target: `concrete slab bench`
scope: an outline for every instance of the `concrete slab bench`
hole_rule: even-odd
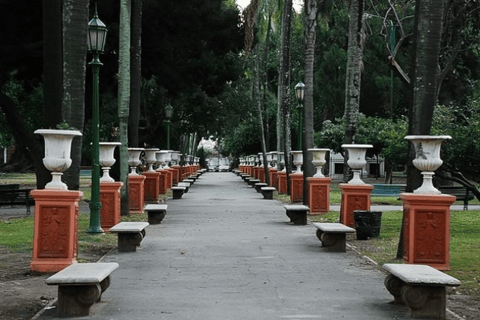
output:
[[[307,214],[310,210],[308,206],[302,205],[283,205],[286,210],[286,214],[294,225],[306,225],[307,223]]]
[[[258,179],[253,178],[252,180],[252,178],[248,180],[248,184],[253,187],[255,187],[256,182],[257,183],[260,183],[260,180]]]
[[[195,180],[188,178],[190,179],[185,179],[181,182],[186,183],[190,183],[190,187],[191,186],[194,184]]]
[[[383,264],[383,269],[389,273],[385,280],[385,285],[387,289],[394,297],[394,303],[404,303],[409,309],[411,318],[423,318],[446,319],[446,286],[458,286],[461,284],[459,280],[427,265],[405,264]]]
[[[102,293],[110,286],[110,274],[119,267],[118,263],[75,263],[50,277],[45,280],[47,285],[58,285],[58,317],[72,317],[89,316],[91,308],[94,304],[100,301]]]
[[[272,187],[262,187],[261,190],[261,192],[264,197],[264,199],[268,199],[271,200],[273,199],[273,195],[276,190],[276,188]]]
[[[136,247],[138,247],[143,239],[146,235],[145,228],[150,224],[147,222],[122,222],[112,227],[109,231],[112,233],[118,233],[118,252],[136,252]]]
[[[147,204],[144,208],[148,215],[148,223],[151,224],[160,224],[166,215],[168,206],[164,204]]]
[[[176,186],[180,187],[184,187],[185,188],[184,192],[187,193],[188,193],[189,190],[191,186],[191,183],[189,182],[181,182]]]
[[[173,195],[173,199],[181,199],[184,193],[186,192],[187,188],[188,187],[178,186],[177,187],[173,187],[171,188]],[[181,184],[180,182],[179,185]]]
[[[267,183],[263,183],[259,182],[260,183],[255,183],[254,187],[257,192],[260,193],[261,193],[261,188],[263,187],[267,187],[268,185]]]
[[[315,222],[311,224],[317,228],[316,234],[318,239],[322,242],[322,246],[326,247],[328,251],[337,252],[346,252],[346,233],[355,233],[355,229],[351,228],[340,223],[319,223]]]
[[[248,178],[251,176],[249,174],[243,173],[245,174],[240,174],[240,176],[245,182],[246,178]]]

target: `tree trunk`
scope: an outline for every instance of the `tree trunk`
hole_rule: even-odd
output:
[[[142,21],[142,12],[143,0],[132,0],[131,42],[131,96],[130,103],[129,126],[128,130],[130,147],[139,147],[139,123],[141,104],[141,86],[142,82],[141,71],[141,43]]]
[[[64,119],[70,126],[75,128],[82,132],[84,127],[85,103],[85,77],[86,71],[87,27],[89,2],[88,0],[64,0],[63,5],[63,111]],[[73,139],[71,153],[72,164],[64,175],[69,190],[79,190],[79,177],[81,161],[82,143],[82,136],[78,139]]]

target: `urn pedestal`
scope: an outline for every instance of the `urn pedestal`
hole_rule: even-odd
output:
[[[277,169],[272,167],[273,168],[269,168],[269,174],[270,182],[270,186],[276,188],[278,191],[278,177],[277,175],[278,171]]]
[[[168,189],[167,173],[166,170],[162,169],[157,169],[157,173],[159,173],[158,186],[159,194],[163,194],[162,195],[167,193]]]
[[[30,270],[35,272],[48,273],[57,272],[76,262],[78,239],[78,217],[79,201],[83,195],[82,191],[77,191],[54,189],[45,189],[39,190],[37,189],[30,192],[35,201],[34,231],[32,259],[30,263]]]
[[[303,200],[303,173],[292,173],[291,175],[290,173],[291,185],[291,193],[290,198],[291,202],[302,202]]]
[[[308,186],[309,198],[308,196],[309,201],[308,205],[310,209],[310,215],[316,215],[328,212],[330,211],[330,187],[332,179],[327,177],[321,178],[311,177],[307,178]]]
[[[278,190],[279,194],[286,194],[287,192],[287,181],[286,172],[284,171],[279,171],[277,172],[278,182]]]
[[[166,191],[170,190],[173,186],[173,180],[174,170],[171,168],[165,168],[166,176]]]
[[[144,190],[145,202],[150,203],[157,203],[160,192],[159,183],[161,173],[157,171],[148,171],[141,174],[145,176],[144,186]]]
[[[174,186],[178,185],[180,176],[180,166],[175,165],[175,166],[170,167],[170,169],[174,170],[173,178],[173,182],[172,182]]]
[[[137,214],[143,214],[144,212],[145,197],[144,194],[144,182],[147,176],[134,174],[129,174],[128,180],[129,182],[129,205],[130,213]]]
[[[258,167],[258,179],[259,179],[261,183],[265,183],[265,172],[264,167]]]
[[[120,190],[123,185],[123,182],[100,182],[100,200],[102,204],[101,213],[101,226],[104,231],[108,232],[110,228],[119,223],[121,219],[121,195]]]
[[[359,210],[366,211],[370,211],[371,201],[371,192],[374,187],[368,184],[363,184],[359,185],[342,183],[339,186],[342,192],[341,204],[340,213],[340,222],[345,225],[349,227],[355,228],[354,211]]]
[[[402,193],[400,197],[404,204],[404,212],[405,216],[403,228],[404,244],[404,251],[403,255],[405,263],[416,264],[425,264],[430,266],[439,270],[449,270],[449,227],[450,207],[456,200],[455,196],[439,194],[420,194]]]

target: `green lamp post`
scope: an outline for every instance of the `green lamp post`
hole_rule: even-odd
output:
[[[303,104],[305,89],[305,85],[301,82],[299,82],[295,87],[295,91],[297,99],[299,103],[298,110],[299,120],[299,124],[298,141],[297,150],[302,150],[302,142],[303,122]]]
[[[167,127],[167,150],[170,150],[170,133],[171,119],[173,115],[173,108],[169,103],[165,108],[165,115],[167,119],[166,121]]]
[[[100,201],[100,178],[99,143],[99,69],[102,64],[99,60],[99,55],[104,51],[107,29],[105,25],[98,17],[97,9],[95,6],[95,13],[93,18],[88,25],[88,39],[87,45],[88,51],[92,53],[93,59],[89,64],[92,68],[93,79],[92,88],[93,86],[92,103],[92,176],[91,191],[90,214],[90,224],[87,233],[103,233],[100,223],[100,212],[102,205]]]

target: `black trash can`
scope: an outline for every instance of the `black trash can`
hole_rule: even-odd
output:
[[[354,212],[355,226],[358,240],[365,240],[371,238],[378,237],[380,233],[381,221],[382,212],[378,211],[366,211],[358,210]]]

